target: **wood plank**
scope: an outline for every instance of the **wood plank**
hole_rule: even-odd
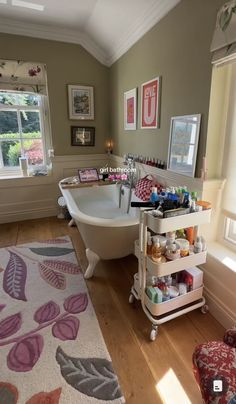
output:
[[[195,311],[164,324],[159,327],[159,334],[155,342],[150,342],[149,337],[151,324],[142,310],[140,302],[135,302],[134,306],[128,303],[130,288],[133,282],[133,276],[138,267],[137,260],[133,255],[123,259],[99,262],[96,268],[94,278],[87,281],[89,292],[103,335],[128,404],[155,404],[167,402],[163,394],[161,385],[166,379],[169,384],[165,391],[170,402],[190,402],[196,404],[201,403],[201,398],[197,384],[193,376],[191,359],[193,351],[196,345],[209,340],[222,339],[223,328],[210,314],[202,315],[199,310]],[[47,218],[0,225],[0,246],[5,246],[25,243],[33,241],[58,237],[67,235],[71,237],[77,256],[83,269],[86,269],[87,262],[84,243],[76,227],[68,227],[68,221],[55,218]],[[179,389],[186,395],[178,401],[176,395],[171,396],[171,382],[179,384]]]

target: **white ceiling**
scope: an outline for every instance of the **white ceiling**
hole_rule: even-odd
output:
[[[117,60],[123,54],[139,39],[174,7],[174,6],[182,0],[28,0],[24,2],[35,3],[45,6],[44,11],[38,11],[26,8],[14,7],[10,4],[12,0],[4,0],[8,4],[1,4],[3,0],[0,0],[0,32],[50,39],[80,44],[98,59],[102,63],[109,66]]]

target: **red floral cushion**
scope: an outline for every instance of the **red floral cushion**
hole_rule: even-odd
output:
[[[229,346],[223,342],[212,341],[198,346],[197,346],[193,354],[193,364],[195,377],[200,387],[202,396],[206,404],[236,404],[236,349]],[[223,379],[224,393],[214,393],[212,387],[214,379]]]
[[[232,327],[234,328],[228,329],[225,333],[224,338],[224,342],[229,345],[235,348],[236,348],[236,327]]]

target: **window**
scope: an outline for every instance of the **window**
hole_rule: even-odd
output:
[[[36,93],[27,93],[0,91],[0,173],[2,174],[19,169],[19,157],[24,156],[28,158],[29,165],[35,166],[46,163],[45,111],[45,97]]]
[[[236,220],[230,219],[231,218],[226,218],[225,227],[225,240],[228,241],[232,245],[236,246]]]

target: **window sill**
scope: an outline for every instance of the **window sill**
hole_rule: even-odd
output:
[[[19,175],[15,174],[14,175],[4,176],[0,176],[0,189],[3,188],[8,188],[30,186],[38,185],[51,184],[53,183],[53,176],[54,175],[50,174],[43,176],[31,176],[25,177],[20,174]]]
[[[208,243],[208,254],[227,268],[233,272],[236,273],[236,253],[218,242],[212,242]]]

